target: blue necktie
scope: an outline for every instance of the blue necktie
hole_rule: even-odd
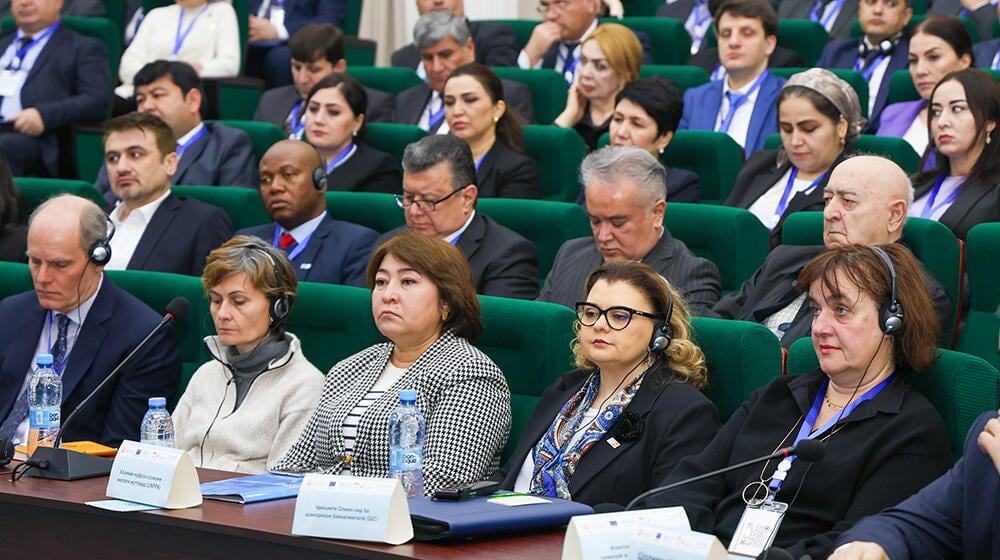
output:
[[[69,319],[67,315],[60,313],[57,317],[58,330],[56,343],[52,348],[54,369],[58,372],[64,368],[64,359],[66,358],[67,342]]]
[[[10,413],[0,428],[0,438],[10,438],[27,415],[29,410],[27,390],[21,392]],[[53,361],[57,371],[61,371],[62,362],[66,355],[69,318],[61,313],[57,318],[58,328],[57,340],[52,349],[53,355]]]

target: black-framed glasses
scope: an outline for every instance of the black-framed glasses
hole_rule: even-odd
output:
[[[441,198],[436,200],[418,199],[412,196],[404,195],[394,195],[397,206],[404,209],[408,209],[415,204],[421,210],[427,212],[435,212],[437,205],[449,199],[471,185],[466,185],[453,191],[447,195]]]
[[[603,315],[609,327],[614,330],[622,330],[628,327],[634,315],[646,317],[658,321],[662,321],[664,317],[624,306],[614,306],[604,309],[592,303],[583,301],[575,303],[575,308],[578,320],[582,326],[594,326]]]

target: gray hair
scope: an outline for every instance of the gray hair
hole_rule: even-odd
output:
[[[471,184],[476,184],[476,170],[471,149],[466,141],[451,135],[442,135],[436,134],[427,136],[414,143],[409,144],[405,149],[402,161],[402,167],[405,172],[412,173],[420,172],[441,163],[447,163],[452,175],[452,189],[457,190]]]
[[[420,17],[415,24],[413,33],[415,46],[418,50],[430,47],[448,37],[453,38],[460,46],[464,46],[470,38],[470,31],[464,18],[445,10],[436,10],[428,13]]]
[[[36,217],[53,207],[62,206],[76,206],[79,211],[80,230],[79,237],[79,244],[82,249],[89,252],[92,246],[101,241],[107,240],[108,232],[108,218],[102,209],[93,201],[71,194],[61,194],[47,199],[34,210],[28,220],[29,230]]]
[[[580,170],[580,180],[584,186],[589,184],[592,178],[596,178],[602,182],[614,184],[624,177],[632,178],[639,186],[638,202],[649,210],[657,201],[666,199],[666,168],[644,149],[631,146],[614,147],[608,146],[589,154],[583,161]]]

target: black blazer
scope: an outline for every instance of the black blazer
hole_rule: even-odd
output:
[[[498,140],[484,156],[476,174],[479,197],[527,198],[536,199],[540,198],[541,192],[536,164],[533,159],[508,147]]]
[[[466,19],[471,37],[475,47],[475,62],[488,66],[516,66],[518,54],[520,50],[514,30],[507,24],[480,22],[473,22]],[[398,67],[416,68],[421,62],[419,51],[412,42],[391,53],[391,66]]]
[[[27,263],[26,248],[27,227],[22,225],[14,228],[0,236],[0,261]]]
[[[979,184],[965,184],[956,198],[948,209],[941,216],[939,221],[953,231],[958,238],[964,241],[970,229],[979,223],[1000,221],[1000,191],[997,187]],[[914,200],[918,200],[931,190],[937,178],[934,177],[915,185]]]
[[[420,120],[432,93],[431,87],[424,83],[401,91],[397,96],[395,110],[391,122],[402,124],[417,125]],[[533,103],[530,89],[522,83],[503,79],[502,83],[505,99],[508,107],[513,109],[529,123],[534,122],[534,116]]]
[[[232,227],[228,216],[221,208],[201,202],[192,198],[180,197],[171,194],[161,204],[146,227],[127,266],[128,270],[143,270],[200,276],[203,271],[208,253],[222,244],[232,236]]]
[[[401,180],[399,168],[399,164],[390,154],[376,150],[361,142],[352,156],[327,175],[327,187],[329,191],[375,192],[393,194],[401,193]]]
[[[649,372],[633,399],[619,417],[615,425],[581,457],[569,482],[569,489],[574,501],[594,505],[602,503],[626,504],[637,495],[656,486],[669,474],[681,458],[701,452],[719,429],[719,420],[715,405],[699,391],[686,383],[668,380],[672,373],[662,370]],[[577,393],[592,373],[592,370],[574,370],[563,375],[545,391],[526,425],[513,456],[491,478],[502,482],[501,488],[512,489],[525,459],[548,430],[566,402]],[[609,442],[613,437],[620,445],[614,446]]]

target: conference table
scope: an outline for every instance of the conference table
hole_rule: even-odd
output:
[[[294,536],[291,531],[295,500],[287,499],[246,505],[210,500],[195,508],[120,513],[85,505],[89,501],[104,500],[108,476],[68,482],[25,477],[11,483],[10,468],[0,469],[0,534],[5,558],[24,558],[177,559],[259,558],[266,559],[356,558],[361,559],[448,559],[469,558],[491,560],[560,559],[564,532],[560,530],[526,534],[505,538],[488,538],[442,544],[413,542],[397,546]],[[199,469],[200,481],[206,482],[239,476],[229,472]]]

